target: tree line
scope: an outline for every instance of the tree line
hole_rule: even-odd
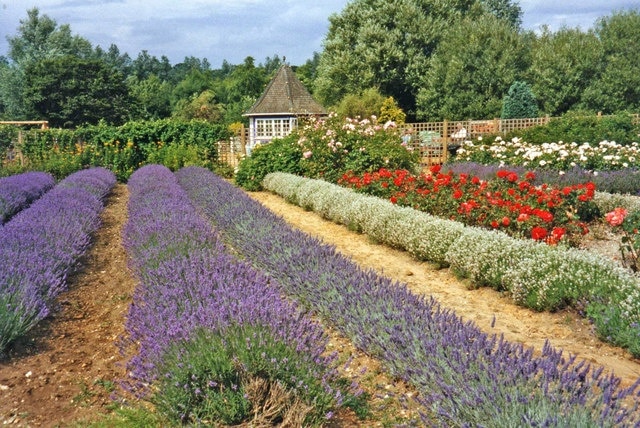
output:
[[[605,114],[640,110],[640,13],[636,10],[619,11],[601,18],[588,30],[564,27],[554,32],[544,26],[539,33],[522,29],[522,12],[517,2],[506,0],[353,0],[339,13],[331,16],[322,51],[293,69],[316,98],[327,107],[352,112],[355,99],[362,99],[360,110],[392,97],[410,121],[460,120],[500,117],[506,97],[515,98],[514,90],[526,91],[540,114],[558,116],[571,111],[601,112]],[[71,32],[69,25],[60,25],[33,7],[20,22],[17,34],[9,39],[9,52],[0,58],[0,118],[7,120],[46,119],[55,127],[71,127],[103,121],[116,125],[133,120],[152,120],[165,118],[198,119],[224,124],[243,121],[242,115],[256,100],[283,60],[276,55],[258,63],[249,55],[242,64],[233,65],[224,60],[221,67],[214,69],[206,58],[185,57],[183,62],[171,64],[165,55],[158,58],[143,50],[133,59],[113,44],[106,50]]]

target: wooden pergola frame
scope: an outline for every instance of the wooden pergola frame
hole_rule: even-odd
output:
[[[40,125],[42,130],[43,129],[48,129],[48,121],[0,121],[0,125]]]

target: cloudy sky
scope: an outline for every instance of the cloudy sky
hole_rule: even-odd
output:
[[[73,33],[87,39],[95,46],[99,45],[105,49],[115,43],[122,53],[127,53],[134,59],[143,49],[158,57],[166,55],[172,64],[180,63],[187,56],[207,58],[214,68],[219,67],[225,59],[232,64],[241,64],[246,56],[253,56],[258,64],[269,56],[285,56],[291,65],[301,65],[316,52],[321,52],[323,40],[328,30],[328,16],[340,12],[350,0],[71,0],[0,0],[0,56],[8,53],[7,37],[15,36],[21,20],[27,19],[27,10],[37,6],[41,15],[47,15],[60,25],[69,24]],[[564,25],[570,27],[591,28],[597,18],[608,15],[612,12],[633,8],[640,9],[638,0],[523,0],[518,1],[523,11],[524,28],[535,30],[545,23],[554,31]]]

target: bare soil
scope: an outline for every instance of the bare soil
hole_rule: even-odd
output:
[[[135,284],[127,267],[126,256],[121,244],[122,227],[126,221],[127,187],[119,183],[106,201],[102,228],[94,235],[94,245],[82,261],[78,270],[69,279],[69,290],[60,296],[58,310],[48,319],[39,324],[27,337],[15,344],[0,362],[0,424],[26,427],[81,426],[111,410],[111,392],[118,389],[117,382],[124,377],[124,358],[118,353],[117,340],[124,331],[124,322]],[[289,204],[279,197],[265,192],[249,194],[294,226],[332,245],[364,267],[372,268],[387,276],[407,284],[412,291],[434,296],[441,304],[490,333],[503,333],[508,340],[522,343],[540,350],[547,339],[553,345],[616,374],[628,385],[640,377],[640,362],[621,349],[609,346],[596,339],[588,322],[569,311],[552,314],[535,312],[514,306],[508,298],[490,289],[471,290],[447,270],[439,270],[428,264],[416,262],[406,253],[370,242],[366,237],[324,220],[314,214]],[[407,401],[414,393],[407,386],[386,376],[378,363],[352,347],[351,343],[331,332],[330,348],[356,356],[349,366],[344,368],[344,373],[361,379],[372,396],[376,422],[364,424],[380,426],[390,421],[415,420],[415,411]],[[356,421],[351,414],[338,417],[337,426],[355,426]],[[363,366],[369,370],[365,376],[358,374]],[[490,326],[495,316],[495,326]]]

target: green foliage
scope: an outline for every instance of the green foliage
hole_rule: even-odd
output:
[[[223,116],[223,107],[217,102],[215,94],[210,90],[206,90],[201,93],[194,96],[188,99],[183,99],[179,101],[174,109],[173,116],[174,118],[182,120],[201,120],[212,123],[220,122]]]
[[[236,177],[236,183],[248,190],[257,190],[261,188],[262,179],[270,172],[287,172],[314,178],[320,178],[330,182],[337,182],[340,177],[349,170],[358,173],[375,171],[383,167],[415,170],[418,161],[417,154],[402,147],[399,132],[394,123],[381,125],[374,119],[342,119],[332,113],[326,120],[311,119],[306,123],[301,123],[299,128],[283,139],[274,141],[253,151],[250,157],[241,162]]]
[[[167,353],[159,373],[167,374],[159,378],[156,392],[151,400],[162,414],[174,421],[189,424],[205,420],[215,423],[238,424],[251,418],[266,423],[273,424],[283,420],[288,412],[298,412],[305,427],[321,425],[327,412],[338,407],[333,394],[327,390],[318,374],[323,368],[272,335],[266,328],[258,326],[232,326],[221,332],[200,330],[195,332],[190,340],[177,343]]]
[[[543,28],[542,34],[532,39],[531,60],[531,65],[527,73],[527,78],[532,84],[532,89],[538,99],[541,110],[546,114],[553,116],[559,116],[578,106],[585,90],[601,70],[604,54],[601,42],[593,31],[584,33],[577,29],[562,28],[554,33],[547,28]]]
[[[406,118],[406,114],[402,110],[397,104],[393,97],[387,97],[383,102],[381,107],[380,112],[378,119],[381,123],[385,123],[389,121],[395,122],[397,124],[401,124],[405,123]]]
[[[527,39],[511,26],[502,25],[496,17],[486,15],[476,18],[463,20],[448,27],[438,48],[430,59],[430,68],[423,74],[420,88],[417,92],[417,117],[430,121],[446,119],[453,120],[462,120],[470,118],[491,118],[500,116],[504,96],[513,82],[519,80],[529,65],[529,45]]]
[[[167,167],[172,171],[176,171],[186,166],[200,166],[212,169],[212,164],[211,157],[206,151],[206,149],[193,145],[182,142],[168,145],[161,144],[158,149],[154,151],[150,151],[146,159],[146,163],[161,164]]]
[[[287,172],[298,175],[303,174],[303,169],[300,163],[302,156],[302,151],[296,140],[292,137],[288,137],[283,139],[276,139],[266,145],[262,145],[254,148],[251,153],[251,156],[244,159],[240,162],[238,170],[235,177],[235,182],[247,190],[252,191],[260,190],[262,179],[268,174],[272,172]]]
[[[340,117],[359,118],[366,118],[379,115],[386,98],[381,94],[377,88],[369,88],[359,93],[346,95],[340,102],[335,111]]]
[[[628,144],[637,140],[640,132],[640,125],[634,124],[631,114],[623,113],[611,116],[599,117],[589,113],[576,111],[568,113],[558,118],[554,118],[546,125],[534,127],[513,132],[530,144],[540,144],[560,141],[582,143],[586,142],[596,144],[603,140],[616,142],[620,144]]]
[[[142,407],[123,407],[114,408],[112,413],[101,415],[97,418],[91,421],[78,421],[70,426],[81,428],[134,428],[165,427],[178,426],[178,424],[173,424],[166,418],[156,413],[149,409]]]
[[[53,129],[42,130],[34,129],[24,133],[24,140],[22,150],[27,163],[26,168],[50,172],[59,179],[76,170],[89,166],[102,166],[112,170],[121,181],[126,181],[131,174],[142,165],[150,162],[164,164],[174,170],[186,165],[196,165],[212,168],[217,161],[217,142],[229,138],[229,132],[224,125],[216,125],[201,121],[166,120],[129,122],[121,126],[112,126],[102,122],[96,125],[88,125],[75,130]]]
[[[95,124],[101,119],[110,123],[121,124],[126,120],[129,97],[124,80],[124,76],[97,60],[86,60],[70,56],[32,62],[25,70],[25,104],[31,107],[39,117],[49,119],[50,126],[69,128],[88,123]]]
[[[143,120],[156,120],[170,116],[171,112],[171,85],[166,81],[161,81],[156,75],[152,75],[144,79],[140,80],[135,76],[130,76],[127,80],[127,85],[134,104],[132,115],[137,118]]]
[[[619,307],[613,306],[610,302],[604,303],[603,299],[587,305],[587,315],[592,321],[595,327],[596,333],[601,340],[628,349],[631,354],[636,358],[640,358],[640,323],[636,322],[629,322],[628,318]]]
[[[421,87],[424,74],[431,68],[430,59],[442,40],[455,28],[458,32],[466,34],[465,43],[473,40],[466,30],[479,18],[487,15],[495,17],[495,24],[485,39],[487,55],[499,55],[490,41],[497,28],[507,28],[515,33],[521,13],[517,5],[512,6],[510,1],[494,0],[485,0],[480,7],[478,2],[467,0],[440,1],[434,0],[403,0],[391,2],[382,0],[359,0],[348,3],[341,13],[330,17],[330,25],[318,67],[318,77],[315,82],[314,94],[326,105],[335,105],[347,94],[358,93],[367,88],[378,87],[382,94],[393,97],[402,109],[413,119],[416,113],[416,95]],[[467,16],[470,22],[463,26],[459,24]],[[487,75],[495,71],[488,70]],[[459,51],[451,54],[457,56]],[[443,98],[451,94],[445,93]]]
[[[536,99],[530,87],[526,82],[516,81],[511,86],[503,101],[503,104],[501,116],[502,119],[525,118],[532,118],[537,117],[538,111]]]
[[[640,104],[640,10],[630,10],[623,12],[615,12],[611,16],[602,18],[597,22],[595,31],[601,42],[604,50],[604,60],[596,78],[590,80],[589,85],[582,94],[581,106],[592,111],[600,111],[606,114],[610,114],[625,111],[639,111]]]

